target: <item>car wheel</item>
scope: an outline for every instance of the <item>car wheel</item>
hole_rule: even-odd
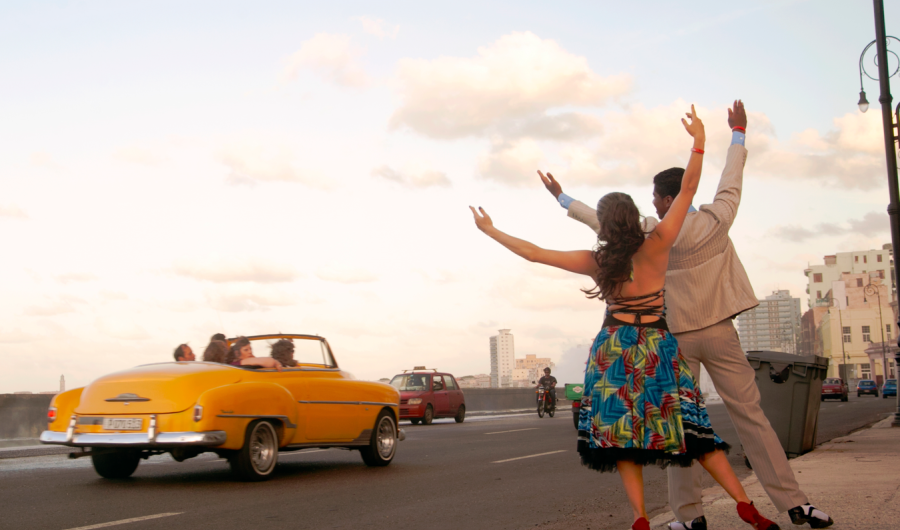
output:
[[[384,409],[377,417],[371,439],[370,444],[360,450],[362,458],[366,465],[376,467],[387,466],[392,460],[396,451],[397,441],[397,433],[396,424],[391,413]]]
[[[842,402],[847,402],[849,399],[849,397],[847,396],[842,396],[841,399]]]
[[[576,429],[578,429],[579,419],[579,414],[577,413],[573,413],[574,425]]]
[[[434,414],[432,405],[428,404],[426,408],[425,414],[421,420],[423,425],[428,425],[432,424]]]
[[[465,419],[465,414],[466,412],[465,405],[460,405],[457,411],[457,413],[454,419],[455,419],[456,423],[463,423]]]
[[[887,399],[888,396],[886,394],[882,394],[883,399]]]
[[[419,424],[421,420],[417,418],[414,418],[410,420],[413,425],[417,425]]]
[[[114,449],[110,450],[101,450],[91,455],[92,462],[96,472],[102,477],[109,479],[124,479],[130,477],[134,472],[138,466],[140,459],[140,452],[132,449]]]
[[[879,394],[878,391],[875,391],[874,396],[877,398]]]
[[[861,397],[861,393],[858,393],[857,396],[858,398]]]
[[[826,398],[823,396],[821,396],[821,401],[824,402]]]
[[[275,429],[269,421],[263,420],[257,420],[248,425],[243,447],[232,456],[229,460],[232,472],[243,481],[258,481],[267,480],[273,471],[277,463],[278,447],[278,437]]]

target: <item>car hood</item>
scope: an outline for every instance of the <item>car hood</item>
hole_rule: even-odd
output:
[[[401,399],[407,399],[424,396],[429,393],[426,391],[400,391]]]
[[[75,412],[79,414],[133,414],[172,413],[186,410],[194,404],[202,393],[209,389],[240,381],[243,374],[241,369],[215,363],[193,362],[174,362],[139,366],[99,378],[85,388]]]

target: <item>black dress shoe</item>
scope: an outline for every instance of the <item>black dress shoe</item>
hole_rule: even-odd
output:
[[[831,517],[809,504],[805,504],[791,509],[788,512],[792,522],[795,525],[802,525],[807,523],[814,529],[830,527],[834,522]]]
[[[678,521],[675,521],[668,524],[669,530],[707,530],[707,522],[704,516],[700,516],[691,521],[686,523]]]

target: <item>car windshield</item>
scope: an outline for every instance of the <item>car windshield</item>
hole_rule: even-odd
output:
[[[299,365],[311,365],[329,367],[336,367],[336,364],[325,341],[315,337],[306,338],[294,336],[292,337],[287,337],[291,342],[293,346],[292,359]],[[267,357],[271,355],[272,345],[283,337],[271,338],[259,338],[259,339],[248,337],[250,339],[254,357]]]
[[[426,374],[403,374],[395,376],[391,381],[390,384],[399,390],[404,391],[424,391],[428,389],[430,376]]]
[[[858,383],[862,386],[874,386],[875,382],[871,380],[863,380]]]
[[[888,379],[885,384],[888,386],[896,386],[897,384],[897,380],[893,379]]]
[[[836,378],[826,378],[823,384],[830,385],[839,385],[840,383],[840,379]]]

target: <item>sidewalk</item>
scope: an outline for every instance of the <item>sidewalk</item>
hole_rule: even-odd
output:
[[[810,453],[789,461],[801,487],[816,507],[831,515],[835,522],[831,528],[837,530],[854,529],[877,530],[900,528],[900,428],[890,428],[891,416],[871,427],[823,444]],[[739,519],[734,502],[720,487],[704,490],[704,511],[711,529],[743,529],[751,527]],[[742,482],[748,495],[763,515],[777,523],[782,530],[806,528],[792,525],[788,513],[777,513],[755,476],[751,475]],[[670,511],[651,519],[651,529],[663,529],[675,517]]]

